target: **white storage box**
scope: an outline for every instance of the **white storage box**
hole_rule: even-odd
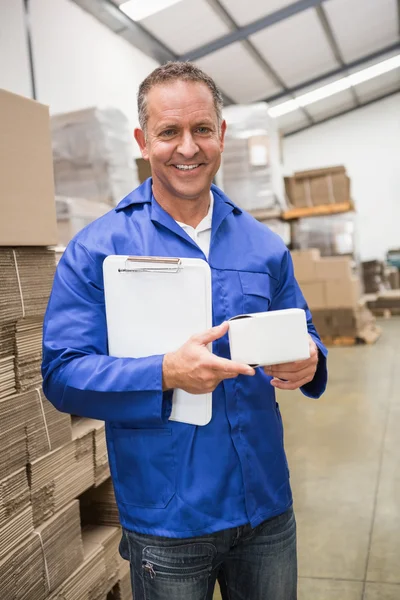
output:
[[[268,366],[306,359],[310,357],[309,340],[305,311],[301,309],[287,309],[282,310],[235,316],[229,322],[229,337],[231,356],[232,361],[248,364],[252,366]]]

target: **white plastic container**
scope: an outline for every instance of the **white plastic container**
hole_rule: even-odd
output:
[[[309,358],[310,354],[306,316],[304,310],[295,308],[282,310],[240,315],[230,319],[228,333],[232,361],[248,364],[255,367],[281,364]]]

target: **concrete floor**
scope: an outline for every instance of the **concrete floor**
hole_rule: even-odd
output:
[[[279,400],[285,425],[285,441],[290,467],[298,529],[299,579],[299,600],[400,600],[400,318],[379,321],[383,329],[382,336],[375,345],[330,349],[328,390],[320,401],[309,400],[297,392],[279,392]]]

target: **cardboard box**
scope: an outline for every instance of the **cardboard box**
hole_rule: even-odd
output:
[[[137,158],[136,161],[136,166],[137,164],[139,182],[142,183],[148,178],[152,176],[151,167],[149,161],[145,160],[141,158]]]
[[[319,335],[324,337],[333,335],[332,330],[332,311],[323,309],[317,309],[312,311],[312,320],[315,327]]]
[[[338,280],[327,280],[324,285],[326,286],[326,308],[353,308],[357,306],[361,295],[361,289],[359,277],[353,277],[347,280],[346,279]]]
[[[48,107],[33,101],[0,89],[0,246],[44,246],[57,244],[57,232],[54,193],[52,150]]]
[[[291,252],[295,275],[298,282],[313,282],[317,280],[316,263],[320,258],[320,251],[317,249],[309,249],[307,250],[295,250]]]
[[[346,202],[350,200],[350,180],[346,173],[344,166],[326,168],[295,172],[294,176],[285,178],[285,189],[291,203],[296,207],[307,207],[328,204]]]
[[[332,280],[351,279],[352,273],[351,258],[347,257],[328,257],[322,258],[315,263],[315,268],[318,281],[319,280]]]
[[[304,296],[310,309],[323,309],[327,308],[325,282],[313,281],[315,282],[305,282],[301,284],[301,289]]]
[[[361,305],[354,308],[342,309],[336,309],[331,311],[332,332],[332,336],[357,337],[361,337],[365,331],[374,327],[376,320],[374,316],[366,306]]]

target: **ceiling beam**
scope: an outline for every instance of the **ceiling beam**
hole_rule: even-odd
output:
[[[398,22],[398,26],[399,36],[400,34],[400,0],[397,0],[397,8]]]
[[[345,64],[345,66],[337,68],[309,80],[288,88],[288,92],[280,92],[264,99],[264,101],[271,103],[286,97],[289,94],[294,94],[304,90],[319,83],[321,83],[337,75],[345,76],[348,71],[364,65],[369,62],[379,58],[382,58],[386,55],[397,50],[400,50],[400,42],[397,42],[380,50]]]
[[[330,47],[336,59],[340,66],[346,68],[345,62],[332,28],[330,24],[329,20],[324,7],[321,5],[316,7],[316,12],[327,39]],[[352,94],[353,100],[356,106],[360,105],[360,101],[357,95],[355,88],[352,85],[349,89],[350,93]],[[346,74],[348,75],[348,71]]]
[[[170,61],[178,60],[178,56],[172,52],[169,48],[149,32],[142,26],[131,19],[124,13],[110,0],[72,0],[79,6],[109,28],[116,34],[123,38],[145,54],[160,64]],[[223,93],[224,105],[228,106],[236,103],[230,97]]]
[[[164,44],[142,26],[131,19],[121,11],[119,7],[110,0],[74,0],[75,3],[98,20],[123,37],[135,45],[140,50],[148,56],[161,64],[170,60],[176,60],[177,56]]]
[[[211,42],[180,56],[178,60],[187,61],[193,61],[203,57],[236,42],[241,41],[258,32],[304,11],[319,5],[328,0],[297,0],[297,1],[283,8],[253,22],[245,26],[236,28],[237,29]]]
[[[241,43],[264,72],[277,86],[287,90],[286,84],[276,72],[270,64],[261,54],[251,41],[247,39],[241,41]],[[238,25],[219,0],[206,0],[209,5],[231,30],[234,31],[238,29]],[[314,123],[313,119],[306,109],[302,110],[309,123]]]
[[[396,89],[381,95],[368,101],[361,104],[327,117],[321,120],[315,122],[314,124],[301,127],[295,130],[283,134],[285,138],[296,134],[325,123],[332,120],[345,115],[383,100],[397,94],[400,94],[400,87]]]

